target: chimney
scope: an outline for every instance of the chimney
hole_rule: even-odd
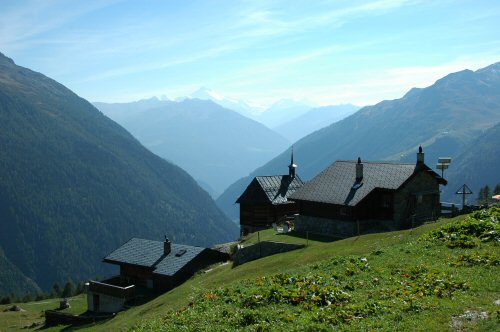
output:
[[[297,165],[295,163],[294,165],[293,154],[293,147],[292,145],[291,161],[289,166],[289,175],[291,179],[295,178],[296,173],[296,169]]]
[[[419,152],[417,154],[417,164],[424,164],[424,155],[423,150],[421,146],[419,146]]]
[[[165,234],[164,249],[164,255],[168,255],[171,251],[171,243],[167,237],[166,236]]]
[[[359,156],[356,165],[356,182],[358,183],[362,181],[363,177],[363,163],[362,165],[361,160]]]

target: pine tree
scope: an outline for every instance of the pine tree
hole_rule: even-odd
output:
[[[491,200],[491,193],[490,189],[488,185],[487,184],[484,188],[484,194],[485,204],[489,204]]]
[[[479,205],[483,205],[485,203],[484,198],[484,188],[480,188],[477,199],[477,204]]]
[[[500,183],[498,183],[495,187],[493,193],[495,195],[499,195],[500,193]]]
[[[20,302],[27,303],[27,302],[31,302],[33,299],[33,298],[32,294],[26,293],[28,294],[25,294],[22,298]]]
[[[75,293],[75,295],[81,294],[85,292],[85,282],[81,282],[79,283],[78,283]]]
[[[64,289],[62,293],[62,297],[66,298],[69,297],[73,296],[75,293],[75,286],[74,284],[70,279],[65,285]]]
[[[3,297],[0,300],[0,304],[5,305],[3,304],[8,304],[12,303],[12,300],[10,296],[8,295]]]
[[[60,297],[60,296],[62,292],[61,286],[56,282],[53,286],[52,289],[52,294],[51,292],[52,297]]]

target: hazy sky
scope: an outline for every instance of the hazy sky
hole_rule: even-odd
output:
[[[425,87],[448,73],[464,69],[477,69],[500,60],[500,0],[446,1],[399,1],[395,0],[369,1],[293,1],[243,1],[139,0],[135,1],[79,0],[0,0],[0,51],[21,65],[40,72],[55,79],[90,101],[130,101],[148,97],[165,95],[171,98],[188,94],[202,86],[216,90],[226,96],[267,105],[281,98],[308,99],[320,104],[354,103],[360,105],[372,104],[382,100],[399,98],[412,87]]]

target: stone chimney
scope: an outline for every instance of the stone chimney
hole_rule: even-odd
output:
[[[423,150],[421,146],[419,146],[419,152],[417,154],[417,164],[424,164],[424,155]]]
[[[363,177],[363,163],[362,165],[361,160],[359,156],[356,165],[356,182],[358,183],[362,181]]]
[[[165,235],[164,248],[164,255],[168,255],[171,251],[171,243],[167,237]]]

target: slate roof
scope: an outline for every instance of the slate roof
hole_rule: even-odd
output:
[[[363,177],[360,188],[355,189],[356,177],[356,161],[337,161],[310,181],[306,183],[298,190],[290,196],[291,200],[311,201],[331,204],[342,205],[355,206],[376,188],[392,190],[396,190],[417,171],[423,171],[428,172],[437,179],[439,183],[446,184],[446,181],[425,165],[395,163],[379,162],[363,162]]]
[[[127,242],[104,258],[105,262],[116,264],[123,263],[145,267],[149,267],[153,269],[153,273],[162,275],[171,276],[176,273],[192,260],[205,250],[210,250],[205,248],[171,243],[171,251],[168,255],[164,255],[164,243],[161,241],[156,241],[136,238],[132,238]],[[183,255],[177,255],[184,251]]]
[[[303,185],[303,182],[297,174],[294,178],[288,175],[276,175],[274,176],[259,176],[255,177],[243,193],[237,200],[236,203],[254,204],[263,203],[270,203],[274,205],[292,203],[287,198]]]

